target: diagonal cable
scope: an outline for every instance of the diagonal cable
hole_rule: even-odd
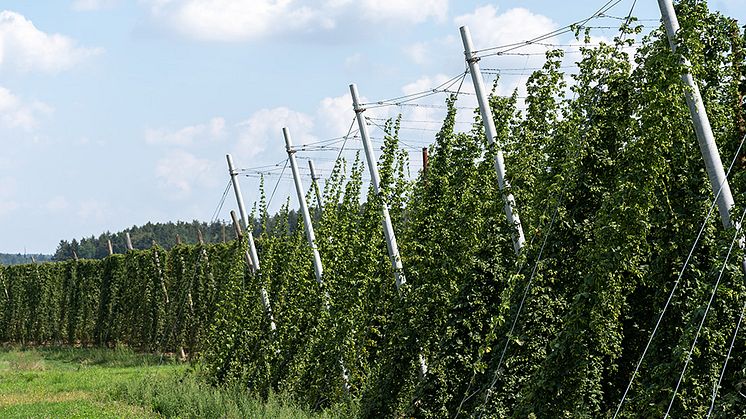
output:
[[[710,205],[708,212],[700,228],[696,238],[670,292],[667,300],[659,316],[652,333],[634,370],[629,382],[613,416],[614,419],[618,416],[644,359],[659,328],[663,318],[671,302],[686,269],[693,255],[694,251],[702,236],[705,228],[713,212],[713,210],[722,191],[724,182],[721,184],[715,197]],[[740,144],[729,167],[725,177],[726,181],[730,174],[739,155],[746,139],[746,134],[742,139]]]

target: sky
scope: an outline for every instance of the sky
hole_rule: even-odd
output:
[[[384,119],[402,114],[401,142],[409,148],[413,174],[421,167],[420,148],[431,143],[442,117],[446,93],[440,92],[397,105],[387,99],[438,89],[460,90],[458,125],[468,130],[475,103],[469,78],[460,84],[465,67],[458,27],[468,24],[478,51],[530,39],[593,15],[606,1],[338,0],[3,0],[0,13],[0,253],[53,253],[59,242],[153,222],[228,219],[235,202],[231,193],[220,207],[229,179],[225,157],[228,152],[243,171],[240,181],[249,208],[259,198],[259,172],[266,171],[265,186],[273,210],[288,200],[297,207],[289,168],[283,169],[286,156],[281,128],[288,127],[295,143],[302,147],[297,154],[305,187],[311,186],[307,160],[313,159],[324,181],[337,154],[352,159],[361,146],[351,127],[354,117],[348,84],[356,83],[367,109],[374,146],[380,146]],[[521,90],[528,74],[543,63],[540,53],[557,44],[568,50],[566,65],[571,68],[577,41],[567,33],[518,50],[530,55],[486,55],[480,63],[488,84],[500,70],[499,95]],[[591,23],[596,42],[613,39],[621,16],[626,16],[634,0],[625,0]],[[712,0],[709,6],[746,24],[746,2],[739,0]],[[634,13],[646,27],[658,25],[659,12],[653,0],[636,3]]]

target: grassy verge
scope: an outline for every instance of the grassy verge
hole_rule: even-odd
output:
[[[110,418],[129,417],[138,418],[155,416],[147,408],[118,401],[105,395],[119,385],[148,377],[166,376],[182,373],[187,369],[167,358],[163,359],[150,355],[139,355],[127,349],[90,349],[86,348],[42,349],[25,349],[14,347],[0,349],[0,417],[6,418],[19,417],[28,418],[45,417],[91,417]]]
[[[348,411],[338,411],[313,414],[276,395],[263,402],[238,389],[217,389],[203,383],[187,366],[167,357],[135,353],[129,349],[69,348],[46,348],[26,349],[15,347],[0,348],[0,418],[44,418],[57,417],[80,418],[150,418],[154,417],[207,418],[306,418],[314,417],[333,418],[350,416]]]
[[[145,406],[166,417],[195,418],[324,418],[330,419],[350,417],[352,413],[344,408],[313,414],[304,409],[298,407],[291,401],[281,396],[271,395],[268,400],[262,401],[239,389],[216,388],[204,383],[194,372],[180,375],[161,376],[120,384],[113,394],[115,399],[126,401],[131,404]]]

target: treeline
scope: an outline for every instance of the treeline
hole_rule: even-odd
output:
[[[500,144],[504,149],[510,185],[528,242],[516,256],[493,163],[498,149],[487,143],[478,116],[470,132],[455,131],[456,97],[447,100],[449,111],[431,149],[429,168],[413,180],[408,175],[408,153],[399,146],[399,120],[386,123],[380,164],[381,193],[363,189],[364,160],[339,161],[325,183],[323,210],[314,222],[324,272],[322,284],[316,281],[302,223],[295,229],[287,205],[272,219],[262,198],[258,206],[256,243],[262,270],[246,269],[242,244],[208,245],[227,253],[208,270],[199,247],[178,246],[167,253],[154,249],[115,255],[100,262],[84,261],[2,268],[0,303],[3,339],[123,342],[153,348],[190,347],[199,354],[200,369],[216,385],[233,384],[262,396],[281,391],[318,410],[349,403],[352,415],[363,417],[491,417],[582,418],[615,417],[706,417],[712,404],[714,417],[745,417],[743,398],[746,384],[746,336],[736,328],[746,300],[746,285],[741,267],[742,249],[731,249],[736,229],[724,230],[716,214],[706,219],[713,197],[684,98],[681,59],[672,53],[662,28],[653,31],[631,57],[625,51],[634,28],[627,25],[613,43],[582,47],[576,74],[562,73],[562,51],[548,52],[546,64],[527,80],[526,111],[518,111],[517,94],[490,99]],[[677,5],[682,28],[678,43],[692,63],[725,164],[737,160],[744,135],[746,76],[746,35],[734,20],[709,12],[704,1],[684,0]],[[400,247],[406,282],[398,292],[381,227],[381,204],[388,204]],[[746,209],[746,172],[736,166],[728,177],[735,196],[734,220]],[[204,319],[188,324],[193,308],[211,300],[203,295],[217,295]],[[119,274],[107,274],[107,263],[123,267]],[[664,305],[667,315],[657,323]]]
[[[126,253],[126,233],[130,234],[133,248],[141,250],[151,248],[154,243],[167,250],[171,249],[179,242],[186,244],[197,244],[200,232],[205,243],[223,243],[231,239],[233,232],[233,227],[225,221],[209,223],[195,220],[190,222],[147,223],[141,226],[133,226],[122,231],[114,233],[106,232],[101,234],[97,237],[93,236],[69,241],[61,240],[52,256],[52,260],[57,261],[73,260],[76,256],[81,259],[102,259],[109,255],[108,244],[109,239],[112,244],[113,253],[122,254]],[[296,211],[291,211],[290,216],[293,225],[297,224],[298,215]],[[260,228],[258,222],[254,221],[254,230],[257,235]],[[273,216],[269,223],[277,222]],[[32,259],[29,259],[22,263],[30,263]],[[47,260],[42,257],[39,261]]]
[[[0,253],[0,265],[10,265],[27,264],[37,262],[43,262],[52,260],[52,255],[38,254],[14,254]]]

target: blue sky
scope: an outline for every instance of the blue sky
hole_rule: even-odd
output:
[[[5,0],[0,15],[0,252],[53,252],[59,240],[93,235],[151,221],[210,219],[228,182],[225,153],[232,153],[238,167],[249,168],[282,162],[285,158],[281,128],[288,125],[297,144],[307,144],[345,135],[353,119],[348,84],[355,82],[367,102],[428,90],[463,72],[464,66],[458,27],[468,23],[478,49],[529,39],[591,15],[606,2],[579,1],[327,0],[111,0],[37,1]],[[419,148],[432,141],[445,94],[437,94],[413,102],[421,106],[388,106],[368,110],[367,116],[383,119],[403,112],[402,138],[412,149],[412,172],[419,170]],[[495,56],[482,59],[482,68],[504,70],[500,93],[508,93],[523,82],[532,68],[542,65],[537,56]],[[274,208],[294,193],[287,173],[281,178],[279,166],[266,179],[268,194],[277,185]],[[709,6],[746,23],[746,4],[741,0],[716,0]],[[324,176],[341,146],[338,141],[327,151],[298,152],[299,157],[313,158]],[[655,25],[659,15],[656,2],[649,0],[637,4],[635,14],[647,25]],[[241,177],[247,203],[257,200],[258,178]],[[598,41],[611,39],[616,31],[599,27],[592,33]],[[607,14],[625,16],[633,1],[623,1]],[[574,39],[566,33],[547,42],[570,46]],[[343,154],[352,158],[360,142],[351,138]],[[595,19],[595,26],[617,26],[618,19]],[[234,203],[230,195],[219,216],[225,220]],[[472,113],[465,109],[459,117],[466,129]],[[542,52],[547,46],[532,46],[521,51]],[[473,107],[473,99],[466,95],[460,105]],[[305,161],[300,161],[307,187],[309,183]],[[372,126],[372,137],[380,139],[380,130]],[[468,79],[461,90],[469,92]]]

